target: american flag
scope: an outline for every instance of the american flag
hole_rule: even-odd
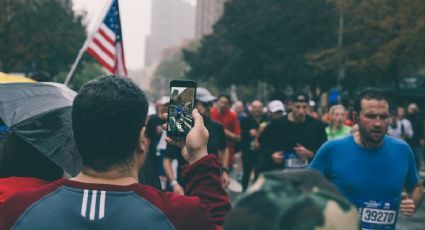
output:
[[[100,25],[97,31],[92,38],[88,46],[86,51],[100,63],[104,67],[111,73],[123,76],[127,76],[127,71],[126,71],[122,38],[120,18],[119,11],[118,0],[113,0],[111,5],[106,16],[103,21]]]

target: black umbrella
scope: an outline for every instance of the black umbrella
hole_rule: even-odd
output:
[[[62,84],[54,83],[12,83],[10,84],[0,84],[0,117],[9,128],[21,138],[35,148],[54,162],[68,173],[73,176],[79,172],[81,165],[80,157],[76,149],[73,137],[72,130],[71,111],[74,97],[76,96],[76,92]]]

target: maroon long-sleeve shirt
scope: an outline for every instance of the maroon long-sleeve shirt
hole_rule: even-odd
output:
[[[63,179],[54,182],[38,189],[24,191],[16,194],[0,207],[0,229],[29,229],[90,229],[94,228],[101,229],[210,229],[220,229],[227,213],[230,209],[230,204],[228,196],[221,186],[219,168],[215,156],[210,154],[201,159],[193,165],[183,167],[183,177],[185,185],[185,196],[160,191],[148,186],[137,184],[122,186],[103,184],[94,184],[84,183]]]

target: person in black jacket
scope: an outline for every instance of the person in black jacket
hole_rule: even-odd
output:
[[[325,129],[326,125],[320,121],[313,118],[308,115],[309,99],[307,95],[303,93],[296,93],[289,106],[291,110],[288,115],[279,119],[272,121],[265,129],[260,136],[259,141],[262,154],[262,161],[261,171],[276,169],[299,169],[306,168],[316,152],[319,148],[327,139]]]
[[[263,112],[263,106],[262,102],[258,100],[254,100],[251,104],[251,108],[249,116],[241,121],[241,131],[242,137],[241,141],[242,157],[243,172],[242,181],[242,187],[244,192],[247,189],[252,170],[253,168],[255,172],[256,164],[255,166],[259,152],[258,136],[259,136],[261,124],[266,123],[267,119]]]

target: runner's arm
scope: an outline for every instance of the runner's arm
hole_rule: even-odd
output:
[[[415,204],[416,210],[421,206],[423,199],[424,192],[424,188],[421,184],[417,184],[410,193],[409,196],[414,202]]]
[[[297,154],[304,158],[308,159],[312,159],[314,156],[314,152],[308,149],[302,145],[301,146],[298,142],[297,145],[294,149],[295,150]]]
[[[184,194],[183,189],[178,183],[174,174],[172,167],[171,160],[173,159],[166,157],[164,157],[163,162],[163,168],[171,188],[172,188],[175,193],[183,195]]]
[[[229,168],[227,167],[228,163],[228,156],[229,154],[227,146],[224,150],[220,150],[219,148],[218,152],[219,164],[220,164],[222,169],[221,174],[221,179],[223,187],[226,188],[229,184]]]
[[[241,137],[239,137],[241,136],[227,129],[225,129],[225,133],[226,137],[227,137],[232,140],[237,141],[239,141]]]
[[[224,150],[220,150],[218,151],[218,155],[219,159],[218,160],[222,168],[227,168],[228,166],[229,154],[229,150],[227,146]]]
[[[234,141],[240,141],[241,137],[241,133],[240,124],[237,116],[236,115],[232,117],[232,124],[231,122],[232,131],[228,130],[230,129],[225,129],[225,133],[226,137],[227,137]]]

